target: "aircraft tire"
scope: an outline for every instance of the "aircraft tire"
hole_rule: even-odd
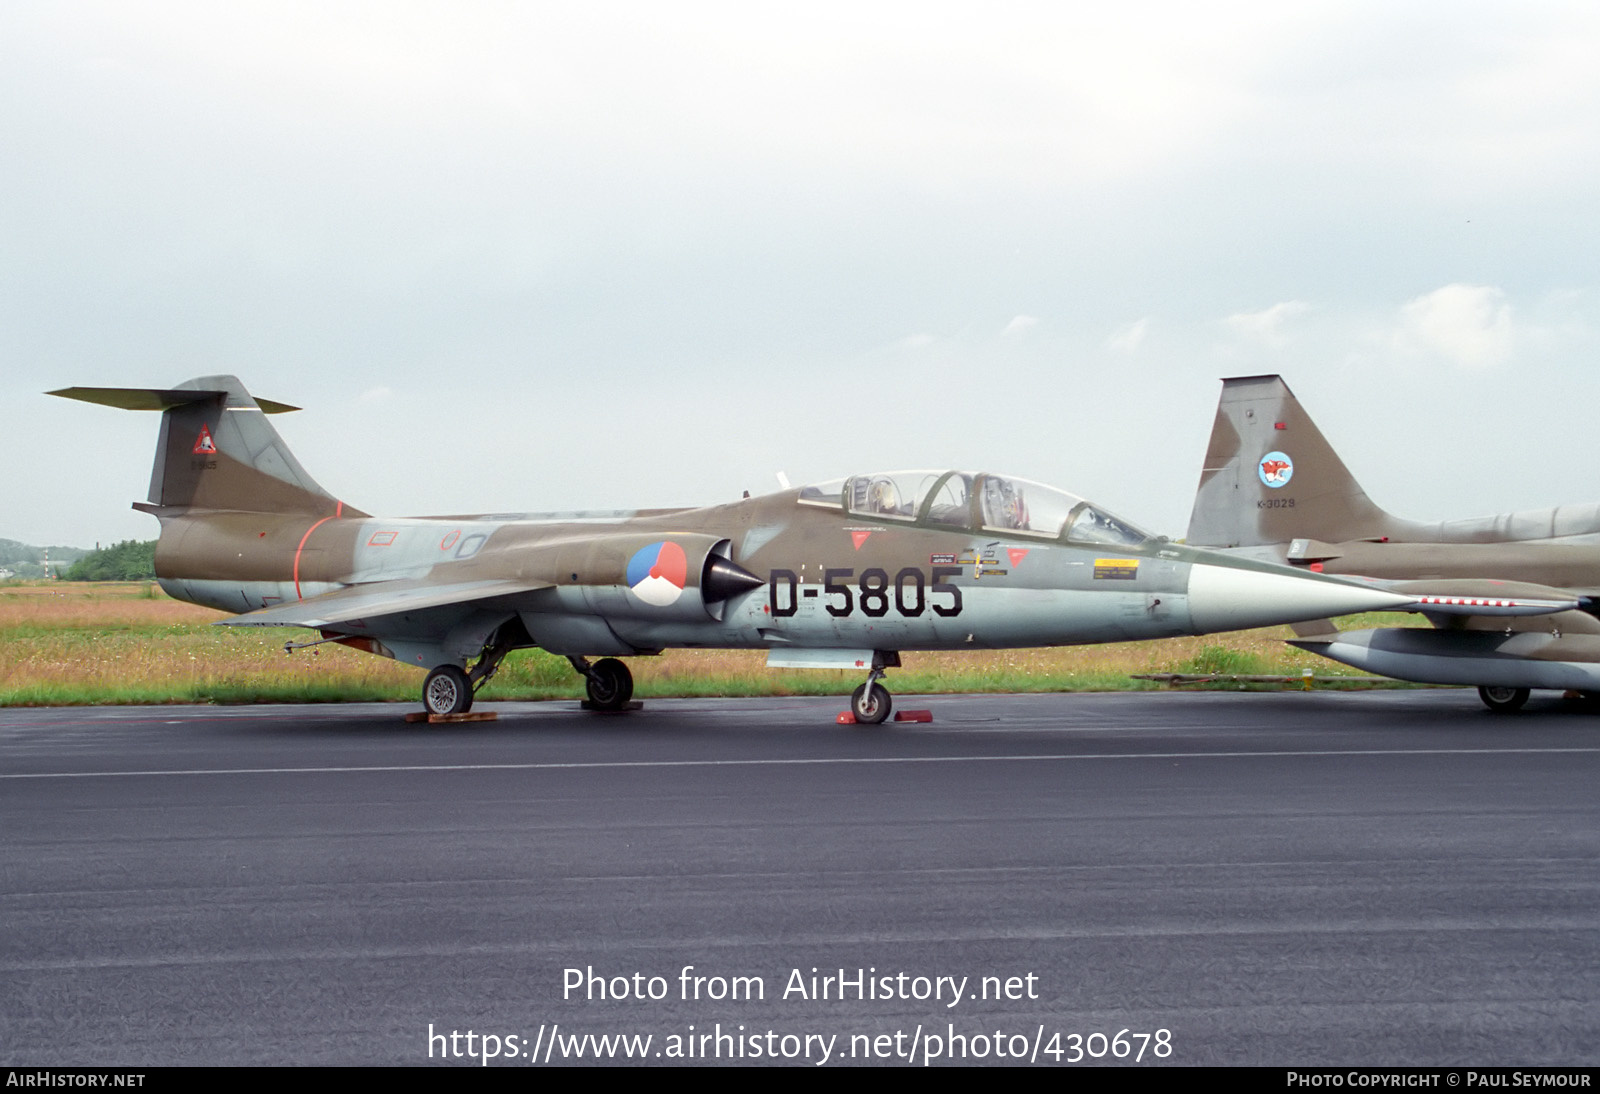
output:
[[[464,714],[471,709],[473,698],[473,689],[465,671],[455,664],[446,664],[434,668],[426,678],[423,689],[423,704],[430,715],[441,715]]]
[[[870,685],[862,684],[851,695],[851,711],[858,724],[876,725],[882,723],[889,715],[892,708],[892,700],[890,694],[881,685],[874,683]]]
[[[1479,686],[1478,691],[1481,700],[1490,711],[1499,714],[1509,714],[1520,710],[1529,698],[1530,690],[1526,688],[1515,688]]]
[[[594,663],[586,679],[587,696],[593,706],[602,710],[620,710],[627,706],[632,697],[634,684],[631,672],[625,663],[615,658],[604,658]]]

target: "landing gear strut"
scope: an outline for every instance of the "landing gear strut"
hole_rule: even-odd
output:
[[[568,658],[575,670],[585,677],[588,700],[591,709],[603,711],[616,711],[625,709],[631,700],[634,686],[631,672],[625,663],[615,658],[604,658],[592,663],[581,657],[573,656]]]
[[[496,639],[484,648],[477,663],[468,671],[454,664],[447,664],[436,667],[426,677],[423,688],[423,703],[428,714],[441,716],[463,714],[470,711],[476,691],[495,675],[505,657],[515,645],[510,635],[497,635]]]
[[[1529,688],[1520,688],[1480,686],[1478,692],[1481,700],[1491,712],[1502,714],[1513,713],[1519,710],[1529,698],[1530,692]]]
[[[872,666],[865,683],[857,687],[851,697],[851,712],[858,724],[876,725],[886,720],[892,709],[892,700],[888,690],[878,683],[887,667],[898,667],[901,663],[896,651],[879,651],[874,654]]]

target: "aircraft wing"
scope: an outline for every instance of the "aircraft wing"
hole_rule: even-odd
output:
[[[354,585],[333,592],[291,603],[265,608],[220,621],[215,625],[232,626],[295,626],[313,628],[333,627],[343,623],[524,593],[551,586],[549,582],[493,579],[444,584],[419,580],[393,580]]]

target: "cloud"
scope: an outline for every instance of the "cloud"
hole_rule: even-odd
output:
[[[1020,314],[1012,319],[1002,331],[1002,337],[1007,338],[1021,336],[1034,327],[1038,325],[1039,321],[1036,317]]]
[[[1513,350],[1514,334],[1511,308],[1502,290],[1489,286],[1475,286],[1456,283],[1448,285],[1410,301],[1401,308],[1401,334],[1406,341],[1466,369],[1480,370],[1493,367],[1508,360]]]
[[[1239,338],[1275,348],[1283,345],[1287,341],[1284,328],[1289,321],[1309,310],[1309,305],[1299,299],[1277,303],[1261,311],[1233,314],[1224,319],[1224,324]]]
[[[1106,342],[1107,348],[1118,353],[1130,355],[1136,352],[1145,339],[1149,323],[1149,317],[1144,317],[1119,329]]]

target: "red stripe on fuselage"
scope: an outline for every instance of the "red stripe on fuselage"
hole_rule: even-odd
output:
[[[296,551],[293,566],[293,580],[297,600],[305,599],[301,595],[299,578],[301,555],[304,548],[312,533],[323,523],[342,515],[342,501],[337,501],[336,506],[336,511],[333,516],[323,518],[313,524],[302,537]]]

